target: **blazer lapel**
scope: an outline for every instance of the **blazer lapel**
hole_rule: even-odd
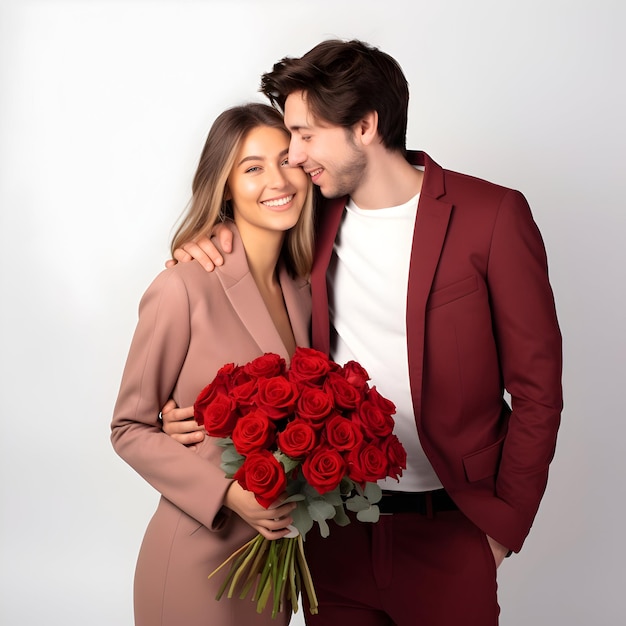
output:
[[[313,301],[312,322],[312,346],[328,355],[330,350],[330,332],[328,298],[326,279],[326,272],[330,262],[335,240],[348,198],[344,197],[336,199],[324,201],[318,212],[319,224],[316,235],[316,245],[315,256],[311,276],[311,288]]]
[[[424,357],[425,323],[426,307],[432,284],[443,246],[452,210],[452,204],[439,200],[445,193],[443,170],[424,153],[409,152],[408,157],[411,162],[418,165],[425,165],[425,174],[419,201],[414,233],[409,273],[407,304],[407,336],[409,369],[415,418],[418,425],[421,420],[421,400]]]
[[[262,353],[277,353],[289,362],[289,356],[248,267],[244,247],[238,232],[234,224],[228,224],[233,234],[233,245],[232,252],[227,258],[227,262],[215,270],[223,286],[226,295],[236,313]],[[219,248],[218,241],[214,238],[213,243]]]
[[[297,346],[309,347],[310,343],[311,298],[309,281],[303,278],[291,278],[288,273],[285,267],[281,266],[279,272],[279,276],[284,300],[290,320],[295,341]]]

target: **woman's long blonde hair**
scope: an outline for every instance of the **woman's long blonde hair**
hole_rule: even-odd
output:
[[[258,103],[250,103],[228,109],[217,117],[208,134],[192,184],[192,199],[176,231],[171,244],[172,253],[183,244],[203,236],[210,236],[213,227],[225,218],[233,219],[232,206],[225,199],[228,178],[232,170],[239,148],[251,130],[263,126],[279,129],[289,137],[280,113],[270,106]],[[309,183],[306,200],[298,222],[286,234],[281,257],[292,275],[308,276],[312,264],[314,240],[313,213],[313,184]]]

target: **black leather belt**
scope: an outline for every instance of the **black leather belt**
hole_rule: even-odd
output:
[[[431,515],[436,512],[458,510],[457,506],[448,494],[443,488],[439,490],[424,492],[413,492],[383,491],[382,499],[378,503],[381,514],[408,513],[406,512],[416,513],[424,515]]]

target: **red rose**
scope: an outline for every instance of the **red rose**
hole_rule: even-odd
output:
[[[394,426],[394,421],[390,414],[383,411],[372,402],[368,400],[363,402],[359,408],[358,413],[357,421],[361,424],[367,435],[371,437],[381,439],[391,434]]]
[[[361,391],[365,391],[367,387],[367,382],[370,378],[368,373],[360,364],[355,361],[349,361],[342,368],[345,379],[354,387]]]
[[[250,413],[240,418],[237,422],[233,430],[232,439],[236,449],[241,455],[248,455],[257,450],[270,448],[275,440],[275,426],[264,412],[258,410]]]
[[[320,386],[323,382],[324,378],[328,373],[330,369],[329,359],[325,354],[316,350],[308,348],[297,347],[291,361],[289,372],[288,371],[289,380],[299,385]]]
[[[346,463],[340,454],[335,450],[325,447],[320,447],[308,457],[307,457],[302,466],[303,475],[308,483],[322,495],[334,489],[338,486],[346,472]]]
[[[194,415],[198,424],[202,424],[210,436],[217,437],[226,437],[231,435],[239,414],[236,409],[235,403],[228,396],[221,392],[218,392],[214,395],[210,395],[210,402],[203,398],[199,397],[194,405]]]
[[[407,456],[406,451],[398,438],[394,433],[384,440],[381,447],[388,461],[388,468],[387,475],[392,478],[399,478],[402,474],[402,470],[406,468],[406,464]]]
[[[388,462],[386,455],[381,449],[372,443],[367,443],[359,446],[350,451],[347,456],[348,468],[348,474],[351,479],[362,485],[366,482],[375,482],[387,476]]]
[[[243,366],[244,371],[251,377],[256,379],[261,378],[268,378],[278,376],[284,374],[286,364],[284,359],[278,355],[273,353],[266,353]]]
[[[310,423],[312,427],[318,429],[322,427],[325,420],[332,412],[334,407],[332,397],[322,390],[315,387],[305,387],[302,391],[297,404],[297,413],[298,417]]]
[[[277,439],[279,449],[287,456],[294,459],[301,459],[311,452],[317,444],[317,435],[312,426],[308,423],[296,418],[296,419],[288,423],[285,429],[279,433]]]
[[[325,431],[326,439],[333,448],[339,451],[351,450],[360,444],[363,439],[361,432],[352,421],[339,415],[335,415],[328,420],[325,425]]]
[[[396,413],[396,407],[394,403],[383,396],[378,392],[375,386],[374,386],[366,392],[366,399],[371,402],[376,406],[382,411],[387,414],[392,415]]]
[[[328,375],[323,388],[333,399],[336,406],[341,409],[353,410],[358,406],[362,399],[362,393],[345,379],[342,375],[331,372]]]
[[[234,475],[234,479],[238,481],[242,488],[255,494],[256,499],[264,508],[269,508],[285,490],[287,482],[283,467],[269,450],[260,450],[249,455]]]
[[[233,381],[242,370],[242,368],[231,363],[223,366],[219,369],[211,384],[208,386],[213,386],[216,391],[220,391],[227,393],[233,385]]]
[[[285,417],[292,412],[295,408],[298,397],[298,391],[297,386],[282,376],[258,379],[258,391],[256,399],[257,405],[265,411],[271,419],[277,420]]]
[[[240,409],[246,409],[253,406],[257,391],[257,379],[252,379],[235,386],[231,388],[229,395]]]

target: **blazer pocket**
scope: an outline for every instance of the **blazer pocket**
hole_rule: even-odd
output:
[[[440,289],[435,291],[430,294],[427,305],[427,310],[429,310],[444,305],[468,295],[478,290],[477,276],[473,275],[469,277]]]
[[[504,437],[487,447],[463,457],[463,463],[466,477],[469,482],[474,482],[494,476],[497,473],[501,457]]]

